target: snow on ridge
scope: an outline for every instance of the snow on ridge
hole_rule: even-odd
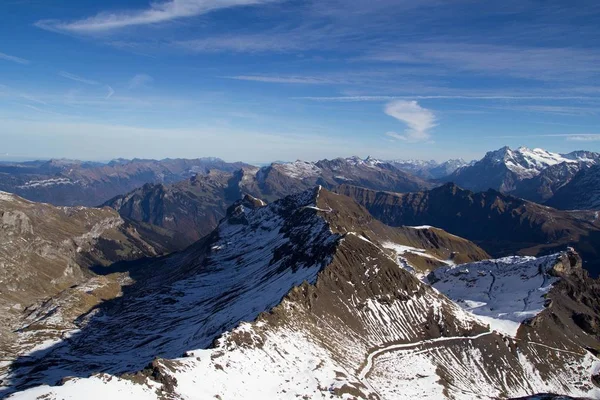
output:
[[[321,169],[317,166],[314,163],[300,160],[289,163],[275,164],[280,171],[286,175],[293,178],[301,179],[319,176]]]
[[[555,265],[559,254],[555,254],[538,258],[515,256],[464,264],[451,267],[440,267],[430,274],[427,279],[433,287],[449,297],[466,310],[476,315],[495,330],[514,337],[518,328],[523,321],[537,315],[544,309],[545,295],[559,279],[548,274],[549,270]]]

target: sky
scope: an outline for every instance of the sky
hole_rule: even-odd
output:
[[[93,160],[140,157],[148,158],[217,156],[229,161],[263,162],[300,159],[311,160],[355,155],[391,159],[474,159],[503,146],[541,147],[558,153],[581,149],[600,151],[600,3],[595,0],[507,0],[500,2],[473,0],[103,0],[1,0],[0,9],[0,159],[71,158]]]

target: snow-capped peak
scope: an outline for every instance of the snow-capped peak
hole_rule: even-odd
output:
[[[510,170],[516,173],[523,178],[529,178],[538,175],[544,169],[550,166],[562,163],[577,163],[583,160],[579,157],[571,157],[557,153],[550,152],[546,150],[539,148],[530,149],[526,147],[519,147],[516,151],[506,146],[498,150],[487,153],[484,159],[490,161],[495,164],[503,163]]]

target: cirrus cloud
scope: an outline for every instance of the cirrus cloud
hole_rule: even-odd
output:
[[[40,20],[35,25],[43,29],[80,34],[91,34],[111,31],[133,26],[140,26],[161,23],[183,18],[197,16],[221,9],[225,9],[240,6],[257,5],[270,2],[275,0],[171,0],[160,2],[153,2],[147,9],[132,11],[102,12],[94,16],[69,22],[53,20]]]

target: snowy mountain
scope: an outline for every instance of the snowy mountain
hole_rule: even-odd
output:
[[[420,160],[395,160],[389,162],[399,169],[417,176],[424,179],[438,179],[449,175],[457,170],[470,164],[464,160],[459,158],[460,159],[452,159],[439,163],[433,160],[428,161]]]
[[[573,175],[573,168],[577,169],[597,163],[600,158],[600,154],[582,151],[565,154],[552,153],[542,149],[530,149],[523,147],[513,150],[508,147],[504,147],[499,150],[488,152],[483,159],[470,166],[459,169],[444,179],[448,182],[454,182],[460,186],[471,190],[480,191],[490,188],[508,193],[538,193],[538,187],[544,183],[534,179],[550,167],[564,164],[570,168],[568,173],[556,173],[554,177],[549,173],[546,179],[550,178],[554,181],[550,186],[555,189],[567,183]],[[535,196],[543,197],[548,195],[540,193]]]
[[[538,260],[495,260],[511,266],[503,275],[490,264],[454,264],[479,261],[488,256],[473,243],[427,226],[391,228],[377,221],[350,199],[318,187],[268,204],[248,196],[234,204],[215,231],[185,251],[136,267],[135,283],[123,288],[123,296],[101,306],[78,321],[78,329],[57,345],[20,356],[2,380],[6,392],[22,390],[10,397],[16,399],[89,397],[143,399],[353,398],[376,399],[515,397],[544,392],[597,397],[600,393],[593,382],[599,368],[592,350],[600,348],[597,332],[599,285],[585,276],[577,253],[569,251]],[[449,279],[483,289],[491,276],[503,276],[487,290],[499,299],[494,304],[513,316],[525,308],[530,318],[507,334],[470,310],[441,293],[414,275],[419,269],[439,285]],[[465,281],[465,269],[478,270],[475,276]],[[538,283],[544,290],[529,293]],[[515,299],[530,299],[526,305]],[[519,294],[511,299],[508,290]],[[511,282],[527,282],[513,287]]]

